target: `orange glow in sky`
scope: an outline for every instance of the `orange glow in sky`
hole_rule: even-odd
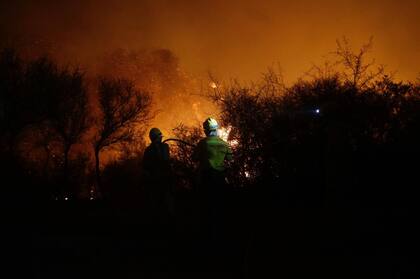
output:
[[[195,1],[183,0],[75,0],[67,1],[0,1],[0,35],[4,44],[11,43],[34,52],[49,52],[64,64],[79,64],[92,73],[103,71],[103,58],[118,49],[143,52],[158,50],[168,50],[161,56],[154,56],[145,64],[152,67],[161,65],[153,57],[163,58],[163,68],[153,68],[159,74],[146,76],[138,83],[152,85],[156,96],[156,109],[160,111],[155,123],[166,123],[165,131],[179,122],[198,123],[214,110],[198,96],[202,85],[200,81],[205,80],[210,72],[219,79],[226,80],[236,78],[241,81],[257,80],[269,66],[280,65],[286,83],[292,83],[309,69],[313,63],[322,63],[335,48],[335,40],[346,36],[356,49],[373,35],[374,40],[371,56],[392,71],[397,71],[396,78],[406,80],[415,80],[420,74],[420,27],[420,1],[416,0],[298,0],[294,1],[262,0],[199,0]],[[163,77],[168,74],[174,74],[179,83],[170,84]],[[134,69],[136,78],[140,79],[141,68]],[[177,58],[167,62],[165,56]]]

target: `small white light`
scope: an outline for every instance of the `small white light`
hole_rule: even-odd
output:
[[[320,113],[320,109],[316,109],[315,113],[316,112],[318,115]]]
[[[240,142],[236,139],[229,141],[229,143],[232,147],[236,147],[239,143]]]
[[[63,199],[67,201],[68,199],[68,197],[66,197]]]

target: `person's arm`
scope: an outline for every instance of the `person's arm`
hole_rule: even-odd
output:
[[[167,162],[169,162],[170,158],[169,145],[165,143],[163,143],[162,148],[163,146],[162,155],[162,159]]]
[[[193,161],[194,161],[198,162],[200,159],[200,152],[202,141],[200,141],[194,148],[192,156]]]
[[[165,143],[163,143],[162,146],[162,165],[166,170],[166,171],[171,172],[171,167],[170,154],[169,145]]]
[[[233,160],[233,156],[231,147],[226,143],[225,144],[226,148],[226,152],[225,159],[226,160],[230,161]]]

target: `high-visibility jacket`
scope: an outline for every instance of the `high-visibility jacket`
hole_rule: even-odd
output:
[[[199,162],[199,166],[201,170],[209,170],[224,171],[225,167],[225,160],[232,160],[232,154],[231,149],[227,143],[218,136],[209,136],[204,138],[199,142],[194,151],[193,158]]]

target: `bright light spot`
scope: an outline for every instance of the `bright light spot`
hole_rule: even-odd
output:
[[[232,147],[236,147],[239,143],[240,142],[236,139],[229,141],[229,143]]]
[[[91,197],[90,196],[90,200],[93,200],[95,198]]]
[[[226,127],[228,128],[222,127],[218,129],[218,134],[220,138],[221,138],[225,141],[232,147],[238,146],[239,142],[237,139],[229,140],[229,135],[232,129],[232,127],[230,126]]]
[[[231,130],[231,126],[230,126],[226,128],[224,127],[222,127],[218,129],[218,133],[219,137],[223,139],[224,141],[228,141],[229,134]]]
[[[320,113],[320,109],[316,109],[315,111],[318,115]]]
[[[68,197],[66,197],[63,199],[67,201],[68,199]]]
[[[243,172],[245,173],[245,177],[249,178],[250,176],[249,172],[247,171]]]
[[[216,89],[218,87],[216,83],[214,82],[210,82],[209,86],[214,89]]]

